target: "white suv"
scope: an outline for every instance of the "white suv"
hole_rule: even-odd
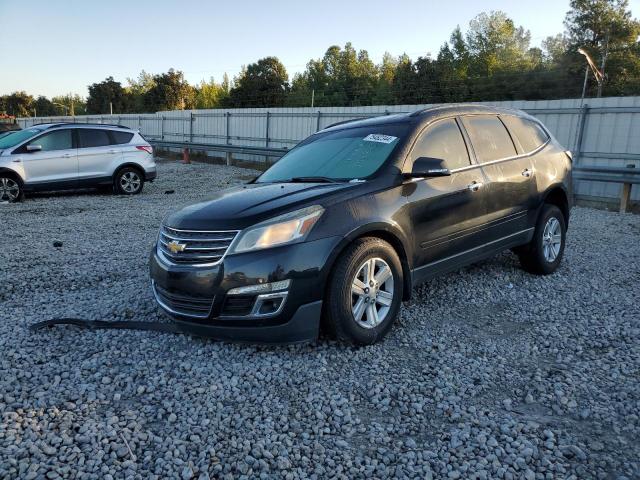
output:
[[[116,193],[131,195],[141,193],[145,181],[153,181],[156,177],[156,167],[152,147],[138,132],[119,125],[53,123],[36,125],[0,138],[0,202],[13,202],[22,198],[24,192],[107,186],[112,186]]]

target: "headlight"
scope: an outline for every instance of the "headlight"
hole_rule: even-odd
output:
[[[307,236],[324,211],[323,207],[316,205],[279,216],[253,226],[243,231],[230,249],[230,253],[237,253],[268,248],[294,242],[302,242]]]

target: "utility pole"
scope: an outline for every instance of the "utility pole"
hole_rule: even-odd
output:
[[[114,115],[113,114],[112,102],[109,102],[110,111],[110,115]]]
[[[600,72],[603,80],[599,82],[598,85],[597,97],[600,98],[602,94],[602,90],[604,79],[606,62],[608,54],[609,40],[610,34],[608,29],[605,39],[604,51],[601,64]]]
[[[315,89],[312,89],[311,102],[311,108],[315,107],[314,106],[314,103]]]

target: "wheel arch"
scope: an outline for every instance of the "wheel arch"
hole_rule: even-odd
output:
[[[548,203],[557,206],[563,214],[565,218],[566,227],[568,227],[569,222],[571,205],[568,193],[562,185],[555,185],[548,189],[543,196],[543,204]]]
[[[19,182],[20,186],[23,187],[24,185],[24,181],[20,174],[16,171],[12,169],[5,167],[0,167],[0,174],[6,174],[10,176]]]
[[[327,270],[326,280],[328,280],[335,263],[340,256],[348,246],[358,239],[371,237],[378,238],[385,241],[391,245],[397,253],[401,263],[403,272],[403,301],[411,299],[412,283],[411,267],[409,257],[408,241],[397,227],[384,223],[375,223],[360,227],[345,235],[343,239],[334,249],[327,263]]]
[[[125,163],[118,165],[114,171],[112,176],[115,182],[115,178],[120,171],[125,168],[130,167],[135,169],[139,171],[141,174],[144,181],[145,175],[145,170],[140,164],[133,162],[125,162]]]

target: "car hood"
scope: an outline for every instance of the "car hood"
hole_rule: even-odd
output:
[[[322,204],[334,196],[358,186],[358,184],[346,183],[258,183],[244,185],[221,191],[204,201],[186,207],[168,216],[163,223],[170,227],[180,229],[209,230],[240,230],[278,215],[284,213],[316,203]]]

